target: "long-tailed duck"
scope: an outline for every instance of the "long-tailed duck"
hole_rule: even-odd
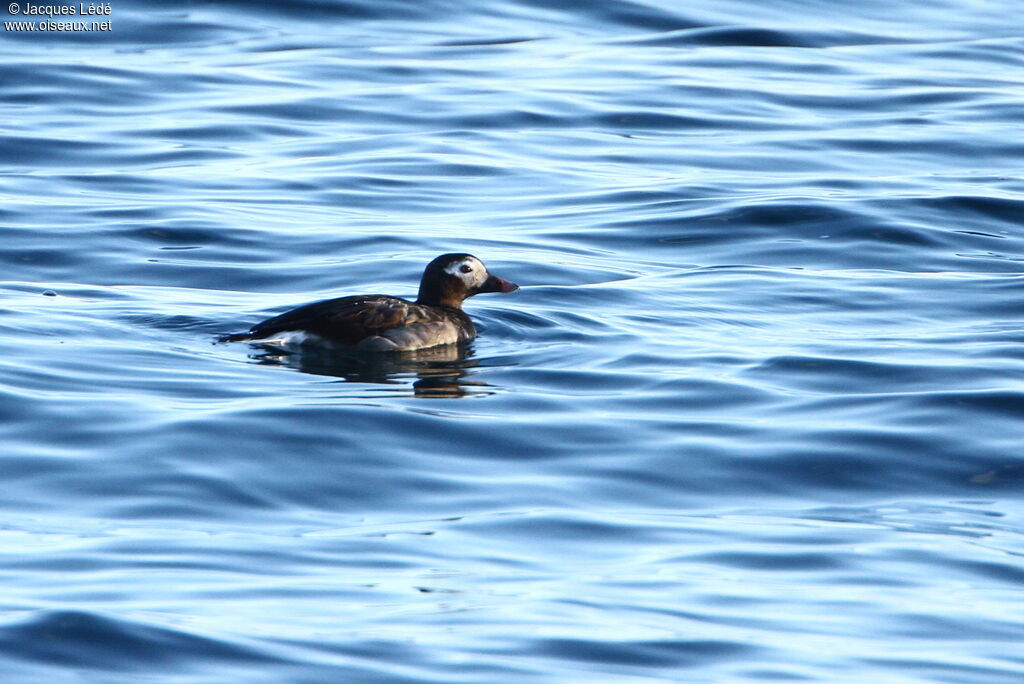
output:
[[[478,293],[497,292],[507,293],[519,289],[517,285],[489,273],[481,260],[469,254],[452,253],[439,256],[428,264],[421,279],[417,301],[413,302],[401,298],[383,295],[350,296],[310,303],[256,324],[248,332],[223,335],[218,340],[222,342],[249,341],[267,342],[279,338],[315,338],[368,351],[407,351],[467,341],[476,337],[476,327],[461,307],[465,299]]]

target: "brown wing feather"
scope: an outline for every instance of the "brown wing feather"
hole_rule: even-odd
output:
[[[388,329],[437,318],[428,309],[403,299],[382,295],[345,297],[308,304],[267,320],[255,326],[250,333],[255,338],[266,338],[281,332],[299,330],[306,331],[343,344],[355,344],[366,337],[379,334]]]
[[[400,325],[407,321],[410,311],[409,303],[397,299],[368,301],[358,305],[352,306],[332,317],[336,321],[359,325],[368,330],[382,330]]]

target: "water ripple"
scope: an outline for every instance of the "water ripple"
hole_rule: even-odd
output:
[[[7,256],[0,292],[0,431],[5,489],[1,530],[4,682],[137,681],[158,671],[165,682],[255,682],[762,681],[1019,683],[1021,548],[1022,258],[1021,41],[1010,27],[1012,3],[756,4],[741,0],[685,8],[660,0],[558,6],[533,0],[489,0],[472,4],[283,1],[112,5],[111,32],[5,32],[0,230]],[[510,296],[477,296],[465,306],[481,330],[473,344],[381,358],[328,349],[216,344],[216,337],[307,301],[372,291],[411,297],[426,261],[447,251],[470,251],[523,288]]]

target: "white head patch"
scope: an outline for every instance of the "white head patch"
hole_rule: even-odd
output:
[[[467,288],[473,288],[482,285],[488,276],[487,270],[481,261],[475,257],[468,256],[460,260],[452,262],[445,267],[445,272],[457,277],[463,281]]]

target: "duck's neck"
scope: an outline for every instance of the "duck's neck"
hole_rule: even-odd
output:
[[[462,300],[456,299],[440,299],[436,298],[432,299],[420,297],[416,301],[417,304],[423,304],[426,306],[443,306],[447,308],[462,310]]]
[[[453,292],[448,288],[439,286],[440,284],[425,278],[421,283],[416,303],[429,306],[443,306],[460,310],[465,297]]]
[[[417,304],[437,307],[439,306],[461,310],[463,300],[455,297],[433,296],[424,296],[421,292],[416,301]]]

